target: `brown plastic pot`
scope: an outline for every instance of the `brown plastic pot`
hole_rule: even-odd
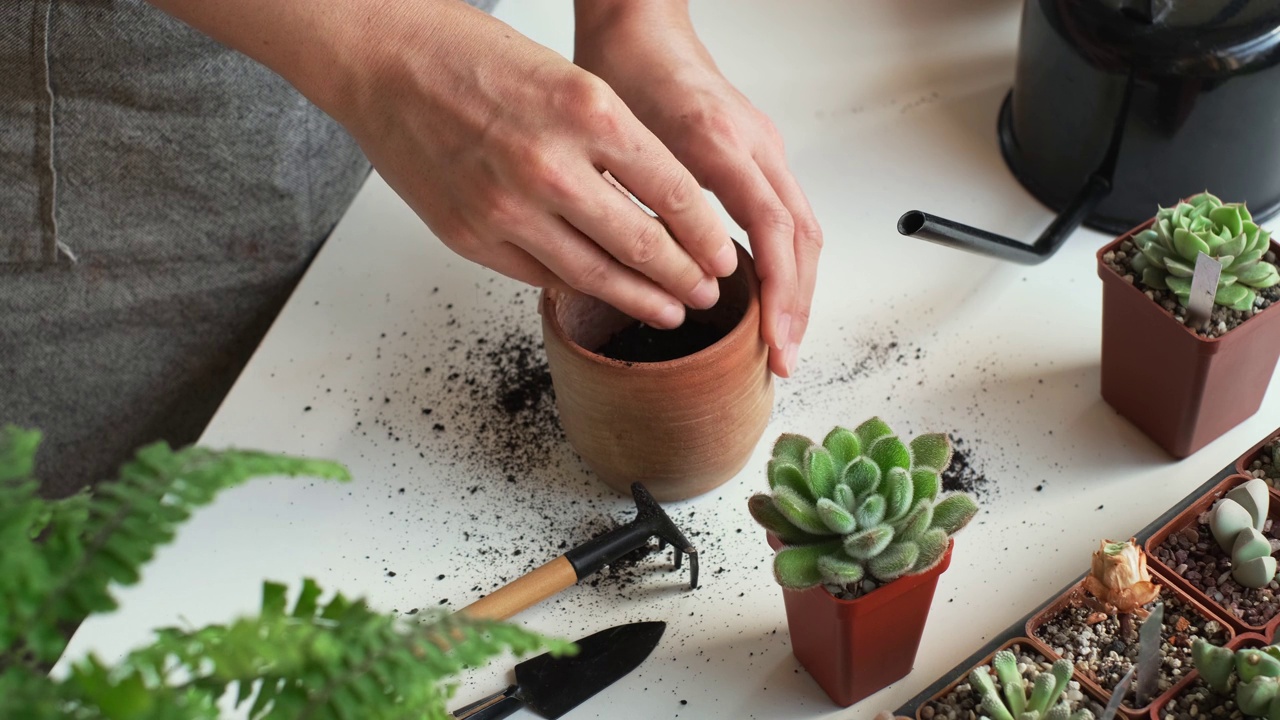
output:
[[[1025,628],[1027,636],[1039,641],[1048,652],[1049,657],[1056,659],[1060,657],[1053,649],[1051,644],[1037,637],[1037,631],[1049,620],[1068,607],[1083,605],[1085,594],[1082,581],[1057,597],[1055,601],[1033,616],[1027,623]],[[1152,568],[1153,581],[1162,586],[1162,596],[1173,593],[1206,618],[1218,622],[1226,632],[1228,641],[1235,637],[1235,631],[1232,625],[1195,598],[1184,592],[1156,569]],[[1112,691],[1102,687],[1093,675],[1082,670],[1077,663],[1076,674],[1084,687],[1088,687],[1091,695],[1110,699]],[[1130,718],[1147,717],[1154,706],[1173,691],[1172,685],[1169,690],[1156,697],[1146,705],[1136,708],[1125,702],[1121,704],[1121,711]]]
[[[1258,411],[1280,354],[1280,303],[1266,309],[1219,338],[1204,338],[1174,319],[1173,315],[1106,265],[1102,257],[1153,223],[1153,219],[1115,239],[1097,252],[1097,269],[1103,284],[1103,315],[1101,393],[1105,400],[1170,454],[1178,458],[1187,457]],[[1280,252],[1280,244],[1271,241],[1271,250]]]
[[[954,544],[952,539],[941,561],[936,567],[922,574],[900,578],[854,600],[840,600],[820,585],[805,591],[782,590],[793,654],[835,703],[847,707],[906,676],[912,669],[940,575],[949,567]],[[776,551],[781,545],[771,535],[768,542]]]
[[[1280,435],[1280,428],[1267,436],[1239,458],[1236,463],[1236,472],[1247,476],[1250,475],[1250,467],[1255,460],[1258,460],[1264,448],[1277,439]]]
[[[1162,527],[1147,540],[1145,547],[1150,565],[1186,594],[1213,610],[1216,615],[1227,620],[1238,633],[1264,633],[1269,635],[1280,622],[1280,614],[1275,615],[1262,625],[1249,625],[1230,613],[1227,609],[1197,588],[1165,563],[1157,558],[1154,551],[1173,534],[1187,527],[1196,525],[1199,516],[1208,510],[1229,491],[1252,478],[1242,475],[1233,475],[1224,480]],[[1275,528],[1280,528],[1280,496],[1274,489],[1270,489],[1269,515]]]
[[[1016,645],[1024,646],[1032,650],[1048,660],[1052,661],[1056,656],[1037,640],[1027,637],[1019,637],[1007,641],[981,661],[967,668],[959,674],[946,686],[923,703],[916,709],[915,716],[917,720],[924,720],[921,714],[926,706],[939,700],[954,690],[959,684],[968,680],[970,674],[975,668],[985,665],[990,666],[996,653],[1010,648]],[[1108,698],[1096,695],[1093,689],[1085,684],[1078,670],[1073,670],[1073,679],[1080,683],[1082,691],[1086,697],[1099,705],[1099,709],[1105,706]]]
[[[689,311],[688,317],[723,326],[728,332],[712,346],[687,356],[664,362],[622,362],[595,353],[613,334],[635,321],[600,300],[578,293],[545,289],[540,304],[544,340],[560,418],[569,443],[603,483],[625,495],[632,483],[640,480],[658,501],[682,500],[707,492],[734,477],[746,464],[766,427],[773,405],[773,382],[767,365],[768,350],[760,335],[759,282],[749,255],[738,245],[739,265],[734,275],[720,280],[721,299],[711,310]]]
[[[1162,714],[1167,704],[1178,696],[1199,678],[1199,671],[1193,670],[1172,686],[1169,691],[1156,702],[1152,704],[1148,720],[1163,720]],[[1265,647],[1269,644],[1265,636],[1250,633],[1238,635],[1228,642],[1226,646],[1234,650]]]

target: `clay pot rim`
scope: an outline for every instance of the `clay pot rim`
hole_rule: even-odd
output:
[[[1101,247],[1095,254],[1099,274],[1105,272],[1118,279],[1133,292],[1141,296],[1144,300],[1152,303],[1161,314],[1199,342],[1212,347],[1229,337],[1234,331],[1244,327],[1244,322],[1220,336],[1208,338],[1201,335],[1182,323],[1177,322],[1172,313],[1159,304],[1149,300],[1136,283],[1123,282],[1123,277],[1107,265],[1103,258],[1106,253],[1116,248],[1126,240],[1151,227],[1156,220],[1154,216],[1143,223],[1116,237]],[[1249,318],[1245,322],[1251,321],[1262,315],[1270,312],[1280,306],[1278,302]],[[1280,256],[1280,242],[1273,238],[1269,241],[1271,250]]]
[[[1254,478],[1242,473],[1233,473],[1204,493],[1151,535],[1143,545],[1150,566],[1157,572],[1185,594],[1191,596],[1206,607],[1218,612],[1219,617],[1225,620],[1240,634],[1272,634],[1280,623],[1280,612],[1268,619],[1261,625],[1250,625],[1238,617],[1228,613],[1223,605],[1198,588],[1155,555],[1154,551],[1176,532],[1193,525],[1200,514],[1212,508],[1228,491]],[[1272,499],[1268,517],[1280,514],[1280,492],[1268,486],[1268,495]]]
[[[717,357],[726,353],[750,332],[760,338],[760,283],[751,256],[741,244],[733,241],[738,253],[738,268],[727,279],[741,277],[745,280],[747,288],[746,308],[741,319],[722,337],[711,345],[699,351],[673,360],[654,362],[631,362],[613,359],[587,350],[569,337],[554,311],[555,302],[567,292],[554,288],[544,288],[539,304],[539,311],[547,321],[547,325],[558,342],[575,355],[589,362],[605,367],[640,373],[658,373],[679,371],[690,365],[714,362]]]

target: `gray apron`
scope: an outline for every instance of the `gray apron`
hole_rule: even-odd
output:
[[[367,176],[370,166],[347,133],[272,72],[138,0],[1,0],[0,5],[0,422],[40,428],[46,433],[37,467],[47,494],[59,496],[109,476],[138,446],[159,439],[186,445],[198,436],[323,241]]]

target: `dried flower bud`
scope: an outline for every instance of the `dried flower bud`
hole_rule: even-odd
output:
[[[1133,538],[1126,542],[1102,541],[1100,548],[1093,555],[1090,575],[1085,579],[1085,590],[1102,602],[1120,613],[1130,613],[1141,610],[1143,606],[1155,600],[1160,591],[1160,586],[1153,583],[1147,565],[1145,554]]]

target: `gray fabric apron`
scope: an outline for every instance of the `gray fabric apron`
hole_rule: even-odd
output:
[[[332,227],[345,210],[370,170],[367,161],[345,131],[270,71],[138,0],[2,0],[0,4],[0,422],[40,428],[47,434],[38,465],[47,495],[64,494],[108,476],[140,445],[160,438],[181,445],[196,439]]]

